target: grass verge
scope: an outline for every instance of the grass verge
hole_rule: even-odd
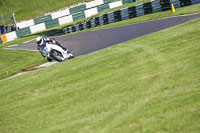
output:
[[[47,61],[46,60],[42,58],[39,52],[26,51],[20,50],[8,50],[0,49],[0,59],[1,57],[0,66],[0,80],[11,76],[17,73],[21,72],[26,69],[29,68],[34,67],[43,63]],[[7,77],[6,72],[10,73],[9,74]]]
[[[30,72],[15,78],[0,81],[0,108],[0,131],[5,133],[10,132],[30,133],[55,132],[69,132],[122,133],[141,132],[145,133],[154,132],[178,132],[187,133],[189,132],[198,133],[200,128],[199,124],[200,108],[199,98],[200,78],[199,60],[200,56],[200,30],[196,27],[200,27],[200,18],[178,26],[151,34],[117,45],[83,56],[81,56],[72,60],[57,64],[47,68]]]

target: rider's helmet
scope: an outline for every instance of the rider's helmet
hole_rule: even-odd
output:
[[[37,37],[36,39],[36,43],[40,46],[39,47],[43,48],[47,45],[46,44],[43,38],[41,37]]]
[[[38,37],[37,36],[36,41],[38,45],[42,45],[43,43],[43,38],[42,37]]]

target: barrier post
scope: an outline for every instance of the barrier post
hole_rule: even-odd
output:
[[[18,31],[17,24],[16,23],[15,14],[13,12],[12,17],[13,21],[16,28],[16,31]]]

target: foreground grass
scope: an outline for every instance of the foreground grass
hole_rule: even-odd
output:
[[[200,105],[199,101],[200,75],[199,63],[200,53],[200,28],[200,18],[190,22],[162,31],[148,35],[99,51],[83,56],[78,57],[72,60],[57,64],[47,68],[35,71],[10,79],[0,81],[0,131],[4,133],[15,132],[24,133],[61,132],[95,132],[110,133],[155,132],[167,132],[198,133],[200,128],[199,124],[200,120]]]
[[[6,74],[6,72],[9,72],[9,76],[11,76],[28,68],[34,67],[40,64],[45,62],[45,59],[43,59],[39,52],[26,51],[18,50],[8,50],[0,49],[0,59],[1,57],[0,66],[0,80],[9,77]]]

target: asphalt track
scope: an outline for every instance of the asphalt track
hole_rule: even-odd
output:
[[[200,17],[200,14],[192,14],[190,15],[185,15],[166,18],[149,21],[140,23],[117,27],[98,30],[72,35],[62,37],[52,36],[48,36],[54,38],[59,42],[65,47],[69,49],[76,56],[78,56],[90,53],[107,47],[127,41],[138,37],[165,29],[173,26],[178,25],[183,23]],[[6,49],[16,49],[33,50],[37,50],[35,41],[33,39],[32,41],[16,46],[9,47]]]

